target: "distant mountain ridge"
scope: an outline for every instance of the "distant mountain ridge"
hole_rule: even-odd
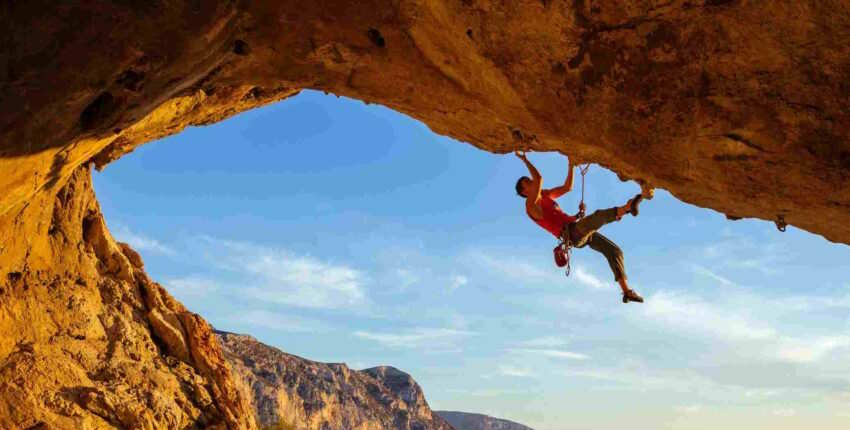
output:
[[[453,411],[436,411],[434,412],[443,418],[453,427],[457,430],[534,430],[521,424],[507,420],[496,418],[481,414],[469,413]]]
[[[292,355],[266,345],[249,336],[217,331],[216,332],[226,359],[231,365],[237,384],[253,406],[258,424],[264,429],[327,430],[454,430],[443,418],[432,412],[420,387],[410,375],[393,367],[381,366],[359,371],[348,368],[345,364],[315,362]]]

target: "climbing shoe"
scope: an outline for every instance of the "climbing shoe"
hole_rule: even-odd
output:
[[[631,201],[630,205],[630,209],[629,211],[633,216],[637,216],[639,213],[639,205],[643,199],[643,195],[641,194],[637,194]]]
[[[628,289],[623,292],[623,297],[622,299],[623,303],[634,302],[643,303],[644,299],[637,293],[634,290]]]

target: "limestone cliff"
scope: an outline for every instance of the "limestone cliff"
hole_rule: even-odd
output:
[[[529,427],[508,420],[500,419],[480,414],[451,411],[436,411],[436,413],[442,417],[448,422],[457,430],[534,430]]]
[[[146,277],[139,255],[125,244],[115,242],[107,230],[92,189],[89,169],[79,168],[56,195],[38,194],[16,216],[0,215],[0,334],[0,429],[181,429],[185,428],[256,429],[248,401],[238,391],[212,331],[204,320],[188,311],[156,283]]]
[[[289,425],[299,430],[454,430],[443,419],[431,411],[419,386],[408,374],[391,367],[378,367],[360,371],[350,369],[344,364],[331,364],[319,363],[288,354],[263,344],[248,336],[218,332],[221,344],[239,380],[243,382],[243,390],[252,399],[259,424],[270,427],[278,424]]]
[[[479,0],[251,1],[211,0],[119,2],[62,2],[35,0],[4,3],[0,10],[0,164],[0,213],[17,212],[40,193],[53,194],[79,165],[93,159],[100,167],[141,144],[191,125],[215,122],[243,110],[284,98],[306,87],[390,106],[425,122],[434,130],[497,153],[522,148],[562,151],[580,161],[598,162],[625,177],[666,189],[684,201],[739,217],[779,218],[834,241],[850,243],[850,49],[850,4],[845,0],[527,0],[505,1]]]
[[[141,144],[193,125],[204,125],[311,88],[382,104],[422,120],[435,131],[500,154],[517,148],[562,151],[577,161],[599,163],[626,178],[669,190],[681,200],[739,217],[782,220],[837,242],[850,243],[850,41],[850,3],[845,0],[513,0],[316,0],[66,1],[3,1],[0,9],[0,259],[0,427],[64,428],[222,426],[247,429],[255,426],[208,326],[146,277],[135,253],[113,241],[97,208],[86,167],[91,161],[100,168]]]

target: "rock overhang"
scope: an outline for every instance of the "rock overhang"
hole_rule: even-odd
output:
[[[311,88],[385,105],[420,120],[437,132],[499,154],[518,149],[561,151],[578,161],[599,163],[623,177],[668,190],[683,201],[723,212],[731,218],[752,217],[786,222],[838,242],[850,243],[850,47],[842,42],[850,32],[850,12],[842,1],[678,1],[661,3],[644,1],[372,1],[269,2],[101,3],[68,6],[15,4],[0,18],[9,28],[0,125],[1,212],[17,211],[37,194],[55,192],[79,166],[92,162],[101,167],[139,145],[195,125],[208,124]]]

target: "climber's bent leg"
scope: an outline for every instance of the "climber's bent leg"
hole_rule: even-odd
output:
[[[626,278],[623,254],[622,250],[610,240],[596,231],[588,237],[587,244],[591,248],[605,256],[608,262],[615,279],[620,285],[623,290],[629,289],[626,283]]]
[[[606,224],[614,222],[618,220],[618,207],[613,208],[598,210],[576,222],[573,228],[573,242],[581,246],[584,239],[586,239],[597,230]]]

